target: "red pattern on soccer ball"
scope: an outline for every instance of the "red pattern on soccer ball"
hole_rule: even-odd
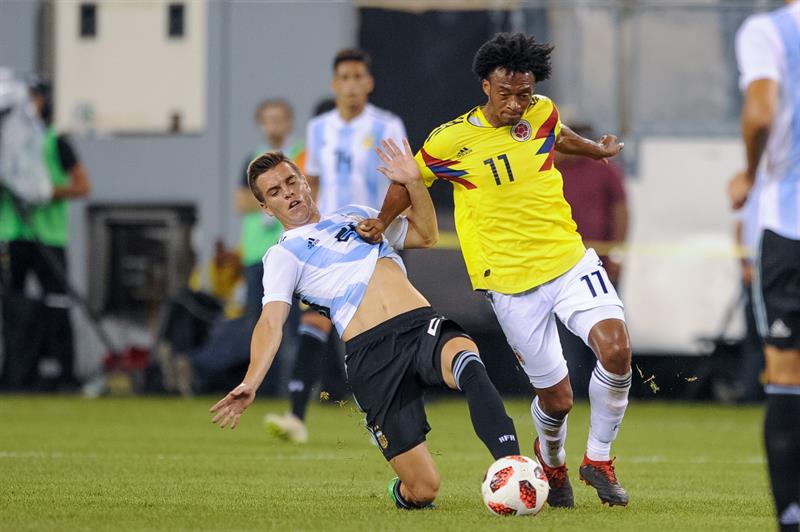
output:
[[[511,460],[512,460],[523,463],[528,463],[528,459],[522,456],[516,455],[511,455],[506,457],[506,459]]]
[[[527,480],[521,480],[519,483],[519,487],[520,499],[527,508],[531,509],[535,508],[537,501],[537,494],[536,490],[532,484]]]
[[[507,484],[509,479],[513,473],[513,468],[509,466],[498,471],[494,474],[490,483],[490,488],[493,493],[495,492]]]
[[[516,515],[516,510],[509,507],[501,503],[489,502],[488,507],[495,513],[499,515]]]

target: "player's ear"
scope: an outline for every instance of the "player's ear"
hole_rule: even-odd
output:
[[[273,211],[268,206],[265,202],[259,202],[259,206],[268,214],[273,217],[275,216]]]
[[[485,77],[482,81],[482,87],[483,91],[487,97],[490,95],[490,83]]]

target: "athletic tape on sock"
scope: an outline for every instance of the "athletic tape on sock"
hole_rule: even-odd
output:
[[[482,365],[484,364],[476,352],[469,351],[462,351],[457,354],[453,361],[452,370],[454,380],[458,389],[461,390],[461,374],[470,362],[476,362]]]

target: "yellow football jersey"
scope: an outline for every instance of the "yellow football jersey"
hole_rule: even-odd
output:
[[[415,157],[428,187],[438,178],[453,183],[456,228],[469,275],[474,289],[513,294],[524,292],[558,277],[579,262],[585,250],[563,193],[563,178],[553,163],[555,141],[561,130],[558,109],[549,98],[536,95],[518,124],[496,128],[490,125],[479,107],[435,129]]]

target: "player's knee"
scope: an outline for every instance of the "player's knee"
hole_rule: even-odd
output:
[[[631,360],[632,354],[630,345],[626,337],[621,338],[615,338],[603,343],[600,348],[599,358],[604,368],[609,372],[621,375],[627,374],[631,367]]]

